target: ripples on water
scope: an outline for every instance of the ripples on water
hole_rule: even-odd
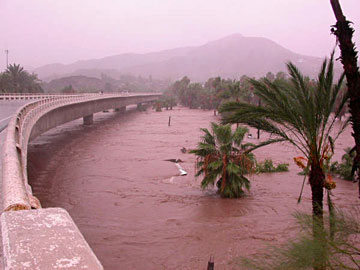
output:
[[[290,172],[283,173],[255,175],[251,177],[252,187],[247,196],[237,200],[220,199],[212,188],[204,192],[199,188],[200,179],[194,179],[194,156],[180,152],[181,147],[189,149],[195,147],[201,135],[199,127],[209,127],[210,122],[219,120],[211,111],[191,110],[184,108],[177,108],[172,111],[155,112],[150,110],[146,112],[128,112],[124,115],[117,113],[96,114],[94,126],[83,126],[81,119],[57,128],[39,137],[30,147],[29,158],[29,174],[34,193],[45,207],[63,207],[69,212],[106,269],[138,270],[181,269],[205,269],[210,255],[215,255],[215,269],[237,269],[232,263],[237,256],[250,256],[261,251],[267,244],[279,244],[297,232],[291,213],[297,210],[311,211],[310,187],[306,186],[303,202],[297,206],[297,200],[303,177],[296,174],[299,170],[291,161],[297,154],[292,147],[285,145],[272,145],[256,152],[259,161],[269,156],[276,162],[290,162]],[[334,199],[337,206],[348,207],[358,204],[355,184],[339,180]],[[342,149],[353,144],[349,128],[339,140],[338,159],[342,154]],[[185,162],[180,165],[189,173],[181,177],[175,164],[163,160],[177,158]],[[168,128],[168,119],[171,114],[171,124]],[[246,139],[254,143],[257,139]]]

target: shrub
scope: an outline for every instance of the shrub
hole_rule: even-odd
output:
[[[284,172],[288,171],[288,168],[289,164],[285,163],[281,163],[279,164],[275,167],[273,163],[272,159],[265,159],[265,161],[264,162],[256,163],[256,167],[255,171],[258,173],[263,173],[280,172]]]

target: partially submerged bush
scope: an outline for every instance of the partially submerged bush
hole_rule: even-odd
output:
[[[258,173],[263,173],[280,172],[284,172],[288,171],[288,168],[289,164],[285,163],[281,163],[279,164],[275,167],[273,163],[272,159],[265,159],[265,161],[264,162],[256,163],[256,167],[255,171]]]
[[[331,164],[330,171],[333,173],[340,175],[343,179],[348,180],[352,180],[354,179],[354,175],[352,175],[352,172],[353,160],[355,156],[355,151],[350,151],[353,150],[349,147],[345,149],[344,148],[345,154],[342,156],[341,163],[335,162]]]

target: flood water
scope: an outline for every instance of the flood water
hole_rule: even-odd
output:
[[[298,229],[291,214],[298,210],[311,212],[310,187],[306,184],[302,202],[298,206],[297,201],[303,178],[296,174],[301,170],[292,163],[293,157],[299,155],[291,146],[280,144],[268,146],[255,152],[259,161],[270,156],[275,163],[286,162],[290,164],[290,172],[254,175],[250,177],[252,186],[247,195],[239,199],[220,199],[213,188],[202,192],[199,179],[194,179],[195,156],[180,151],[182,147],[190,149],[195,147],[201,135],[199,127],[209,127],[210,122],[220,120],[212,111],[192,110],[179,107],[172,111],[156,112],[150,109],[145,112],[101,113],[95,116],[93,125],[84,127],[79,119],[44,134],[33,142],[29,152],[29,175],[34,194],[39,198],[44,207],[61,207],[67,210],[106,269],[138,270],[205,269],[210,255],[215,256],[215,269],[237,269],[236,260],[239,256],[249,256],[260,253],[265,246],[278,244],[295,235]],[[334,203],[340,207],[350,208],[360,203],[357,197],[357,184],[337,179],[337,187],[334,191]],[[336,160],[343,154],[342,149],[353,144],[349,127],[337,142]],[[188,176],[181,176],[177,167],[165,159],[182,159],[181,166],[188,172]],[[245,139],[249,142],[256,143],[258,139]],[[171,126],[167,125],[171,115]]]

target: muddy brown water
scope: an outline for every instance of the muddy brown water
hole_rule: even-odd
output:
[[[189,149],[195,147],[201,135],[199,127],[209,127],[210,122],[219,120],[211,111],[193,110],[178,107],[171,111],[155,112],[151,110],[144,112],[130,111],[123,115],[119,113],[97,113],[93,126],[83,126],[81,119],[53,129],[38,138],[32,144],[29,151],[29,175],[34,194],[39,198],[44,207],[63,207],[69,212],[90,245],[106,269],[140,270],[179,269],[206,269],[208,259],[211,255],[215,257],[215,269],[239,269],[236,262],[239,256],[250,256],[261,253],[264,247],[278,244],[295,235],[298,230],[292,215],[296,211],[311,211],[310,187],[306,184],[302,202],[298,206],[297,201],[303,178],[297,174],[300,170],[291,160],[300,154],[292,147],[284,144],[271,145],[256,151],[258,161],[270,156],[275,163],[286,162],[290,164],[290,172],[254,175],[250,177],[252,186],[250,191],[241,199],[220,199],[217,195],[215,189],[201,190],[199,184],[201,179],[194,179],[194,156],[180,151],[182,147]],[[334,191],[334,200],[337,207],[350,208],[358,205],[356,184],[337,179],[337,187]],[[336,160],[343,154],[342,149],[353,144],[349,127],[337,142]],[[181,166],[188,172],[188,176],[181,176],[175,164],[164,160],[175,158],[182,159]],[[246,141],[256,143],[257,139],[247,139]],[[167,125],[171,115],[171,127]],[[254,137],[257,132],[250,130]]]

